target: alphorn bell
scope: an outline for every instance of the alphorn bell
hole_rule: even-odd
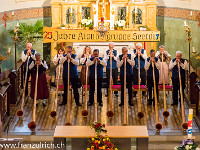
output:
[[[21,107],[18,111],[17,109],[16,115],[20,118],[22,117],[24,113],[23,112],[24,102],[26,87],[27,79],[28,69],[28,65],[30,57],[31,56],[28,56],[27,61],[26,70],[24,84],[22,98]]]
[[[167,110],[166,94],[165,85],[165,75],[163,71],[163,52],[162,54],[162,58],[161,61],[162,59],[161,66],[161,71],[163,78],[163,90],[164,104],[164,110],[162,114],[163,114],[164,118],[165,119],[166,119],[170,116],[170,112],[168,111]]]
[[[67,90],[67,117],[66,121],[65,126],[71,126],[72,124],[70,122],[70,106],[69,93],[69,87],[70,89],[69,84],[69,79],[70,71],[69,73],[70,69],[69,70],[70,64],[69,66],[70,62],[70,59],[67,58],[68,64],[68,77]]]
[[[157,97],[156,84],[155,77],[155,73],[154,69],[155,71],[154,67],[154,63],[152,61],[153,73],[153,77],[154,87],[154,91],[155,105],[156,119],[156,123],[155,127],[157,131],[160,131],[163,127],[161,123],[160,124],[159,119],[158,106]]]
[[[53,117],[51,118],[56,119],[57,113],[56,109],[57,111],[57,106],[58,94],[58,89],[60,77],[60,65],[62,64],[59,64],[59,70],[58,75],[56,88],[56,92],[55,101],[54,102],[52,111],[50,113],[50,117]]]
[[[138,54],[138,86],[139,90],[138,97],[138,114],[137,115],[139,119],[142,119],[144,116],[144,114],[141,110],[141,95],[140,82],[140,54]]]
[[[181,103],[182,117],[182,126],[181,124],[183,131],[184,129],[184,131],[188,129],[188,123],[186,121],[185,117],[185,113],[183,101],[182,85],[180,70],[180,65],[178,61],[179,78],[180,89]]]
[[[124,94],[124,124],[122,125],[127,125],[128,121],[128,101],[126,99],[126,57],[124,60],[124,92],[123,90]]]
[[[31,121],[28,125],[28,127],[31,131],[35,131],[36,125],[36,106],[37,92],[38,77],[38,68],[39,68],[37,64],[37,70],[36,75],[35,86],[34,99],[33,110],[32,123]]]
[[[85,91],[85,97],[84,106],[84,110],[82,111],[82,115],[83,117],[87,117],[89,113],[87,109],[87,90],[88,82],[87,84],[88,80],[87,82],[88,76],[88,66],[86,66],[86,78],[85,82],[86,80]],[[88,59],[88,54],[87,56],[87,61]]]
[[[97,122],[97,61],[96,59],[95,66],[95,91],[94,104],[94,122]]]
[[[110,74],[109,89],[108,97],[109,101],[109,109],[107,113],[108,118],[112,118],[114,114],[114,112],[112,110],[112,53],[110,49]]]

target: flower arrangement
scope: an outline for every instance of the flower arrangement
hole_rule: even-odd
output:
[[[196,150],[198,146],[194,141],[194,139],[186,139],[188,140],[183,140],[180,145],[181,146],[177,146],[173,149],[176,150]]]
[[[91,20],[88,16],[88,19],[82,19],[81,22],[82,26],[85,27],[90,27],[88,28],[92,27],[93,23],[92,18]]]
[[[103,124],[96,122],[94,122],[90,125],[91,129],[94,129],[97,135],[101,135],[100,134],[102,131],[104,132],[106,132],[108,131],[102,128],[105,128],[105,124]]]
[[[120,21],[115,21],[114,24],[116,28],[123,28],[125,26],[126,22],[125,20],[118,20]]]
[[[110,140],[108,137],[100,137],[96,136],[95,138],[91,138],[88,142],[88,145],[87,150],[118,150]]]
[[[145,25],[144,26],[140,26],[138,27],[140,31],[145,31],[145,30],[149,31],[151,29],[149,28]]]

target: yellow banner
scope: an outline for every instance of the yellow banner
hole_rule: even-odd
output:
[[[154,42],[160,41],[160,31],[137,31],[119,30],[109,30],[105,35],[102,41],[100,34],[100,33],[94,30],[79,30],[71,29],[73,30],[67,29],[59,29],[48,27],[43,27],[43,43],[58,42],[100,42],[105,41],[105,42],[109,41],[118,42],[137,41],[141,41]]]

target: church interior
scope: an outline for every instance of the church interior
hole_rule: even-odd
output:
[[[194,0],[6,0],[0,0],[0,127],[0,150],[31,150],[35,149],[40,150],[134,150],[200,150],[200,12],[200,0]]]

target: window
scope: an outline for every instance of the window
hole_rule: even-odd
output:
[[[136,24],[142,24],[142,10],[138,8],[138,12],[136,16]],[[135,8],[132,12],[132,24],[135,24]]]
[[[126,22],[126,7],[118,7],[118,15],[117,19],[120,20],[125,20]]]
[[[72,21],[71,18],[71,13],[70,15],[71,11],[71,8],[68,8],[66,12],[66,24],[76,24],[76,11],[73,7],[72,10]]]
[[[91,18],[91,14],[90,13],[91,7],[82,7],[82,19],[86,19]]]

